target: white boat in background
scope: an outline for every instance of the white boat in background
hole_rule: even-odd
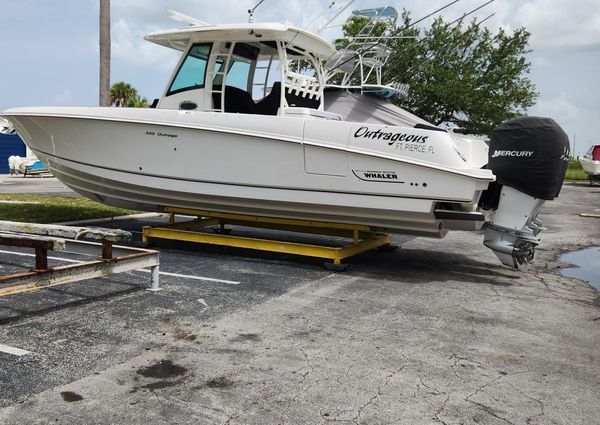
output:
[[[11,123],[5,119],[1,118],[0,119],[0,134],[14,134],[15,130]]]
[[[584,170],[588,174],[590,181],[590,185],[597,181],[600,182],[600,145],[595,145],[590,147],[589,151],[580,159],[581,164]]]
[[[145,40],[183,52],[162,96],[151,109],[84,107],[33,107],[6,110],[1,114],[12,122],[23,139],[58,179],[84,196],[111,205],[151,211],[173,207],[264,216],[369,225],[385,231],[440,238],[450,230],[485,230],[484,242],[507,265],[520,268],[532,259],[541,226],[536,216],[544,200],[557,196],[566,167],[564,154],[569,150],[564,132],[550,119],[527,118],[508,122],[493,134],[490,151],[486,142],[442,130],[376,96],[402,90],[397,85],[369,84],[328,86],[327,79],[338,71],[341,57],[329,42],[308,31],[280,24],[255,23],[231,25],[196,25],[150,34]],[[385,60],[378,50],[371,60],[358,61],[378,75]]]

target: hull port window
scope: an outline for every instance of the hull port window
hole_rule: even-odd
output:
[[[167,96],[172,94],[204,87],[205,81],[207,64],[211,48],[211,44],[197,44],[192,47],[181,66],[168,91]]]

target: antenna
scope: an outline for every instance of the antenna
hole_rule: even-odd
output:
[[[320,34],[323,30],[327,29],[328,25],[332,22],[338,17],[349,7],[353,4],[355,0],[351,0],[343,7],[328,21],[319,29],[315,33]],[[334,6],[335,2],[331,2],[333,3],[330,6],[330,8]]]
[[[257,5],[253,8],[248,10],[249,18],[249,23],[253,23],[254,19],[254,15],[256,10],[265,0],[260,0]]]
[[[192,26],[198,25],[199,26],[206,26],[210,24],[187,15],[178,12],[174,10],[167,10],[167,15],[169,18],[179,22],[182,22]]]

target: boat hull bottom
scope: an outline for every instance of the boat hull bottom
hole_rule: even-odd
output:
[[[163,188],[158,184],[145,186],[132,183],[113,171],[110,179],[104,169],[96,169],[84,170],[68,167],[65,161],[58,163],[53,159],[44,158],[50,170],[59,180],[79,194],[93,200],[116,207],[153,212],[164,212],[167,207],[271,217],[365,225],[371,226],[378,231],[436,238],[443,238],[448,231],[440,220],[436,219],[433,213],[435,201],[398,198],[392,200],[396,205],[409,204],[413,210],[405,211],[390,208],[390,200],[383,197],[378,201],[385,205],[381,208],[354,207],[350,205],[374,205],[373,201],[375,197],[367,195],[343,195],[343,201],[336,204],[336,194],[321,192],[313,192],[316,198],[328,198],[329,204],[302,202],[293,198],[295,193],[281,189],[269,189],[269,192],[280,192],[278,201],[254,192],[252,197],[235,197],[207,194],[202,191],[179,191]],[[152,184],[161,178],[147,176],[146,180]],[[194,184],[189,182],[183,182],[179,184],[189,186]],[[414,212],[415,204],[422,212]],[[221,193],[227,193],[226,189],[220,188]],[[310,195],[303,194],[304,198]]]

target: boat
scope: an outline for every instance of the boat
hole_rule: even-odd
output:
[[[590,186],[596,182],[600,182],[600,145],[595,145],[590,147],[589,151],[580,159],[580,162],[584,171],[585,171],[588,176],[590,181]]]
[[[357,62],[364,74],[373,76],[362,81],[333,84],[330,77],[338,72],[351,72],[343,62],[347,60],[325,38],[306,30],[276,23],[255,23],[208,25],[195,20],[185,27],[148,34],[145,40],[183,53],[161,97],[149,109],[97,107],[33,107],[9,109],[0,114],[12,122],[26,143],[56,177],[79,194],[105,204],[147,211],[164,211],[169,207],[259,216],[367,225],[381,231],[442,239],[450,230],[484,231],[484,242],[506,266],[523,268],[532,260],[542,227],[537,215],[544,201],[558,196],[566,167],[568,141],[562,129],[551,119],[527,117],[507,122],[494,131],[489,147],[483,140],[450,133],[386,101],[383,97],[404,91],[397,83],[382,85],[380,70],[385,61],[385,49],[371,49]]]
[[[5,120],[7,119],[0,118],[0,134],[14,134],[15,130],[9,121]]]

